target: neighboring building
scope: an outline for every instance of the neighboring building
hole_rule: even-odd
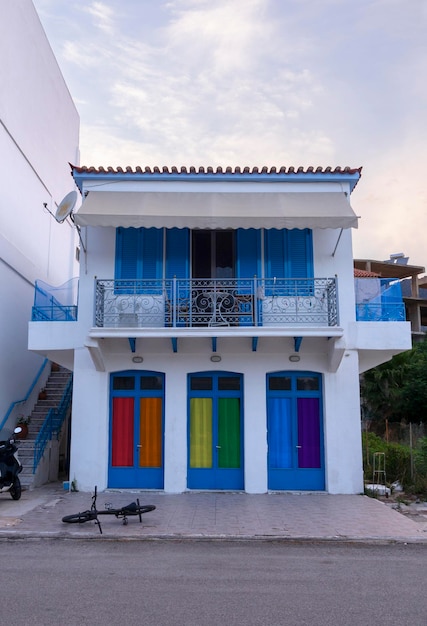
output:
[[[81,260],[77,322],[59,300],[54,311],[36,307],[33,320],[51,315],[53,321],[31,321],[28,347],[74,370],[70,477],[81,490],[113,488],[163,489],[177,494],[188,489],[244,490],[256,494],[270,490],[326,491],[330,493],[359,493],[363,490],[358,374],[411,347],[410,323],[393,320],[388,307],[386,316],[375,314],[374,322],[356,320],[351,228],[358,226],[349,199],[362,171],[348,168],[72,168],[84,202],[73,218],[82,230],[85,253]],[[402,320],[403,303],[394,303],[395,320]]]
[[[379,292],[379,281],[387,282],[393,289],[397,287],[402,293],[405,306],[405,318],[411,323],[412,337],[413,342],[425,339],[427,328],[427,276],[420,277],[425,271],[425,267],[408,265],[408,258],[403,253],[390,255],[390,260],[382,261],[367,259],[355,259],[354,264],[356,279],[358,275],[357,272],[371,272],[371,276],[376,278],[378,282],[378,294]],[[370,282],[375,285],[375,278]]]
[[[60,285],[77,274],[75,230],[68,224],[60,226],[47,211],[44,205],[54,214],[61,199],[75,186],[70,176],[68,162],[78,161],[79,117],[31,0],[3,0],[1,4],[0,37],[0,81],[1,87],[0,110],[0,148],[2,163],[0,170],[0,282],[2,286],[2,297],[0,301],[0,424],[9,418],[13,427],[17,416],[9,411],[12,404],[26,396],[43,362],[40,356],[28,351],[28,327],[34,296],[35,278],[41,279],[51,284]]]

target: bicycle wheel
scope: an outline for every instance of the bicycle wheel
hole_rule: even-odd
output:
[[[95,520],[97,515],[91,511],[87,510],[88,511],[81,512],[77,514],[67,515],[62,518],[62,522],[69,523],[84,523],[88,521]]]

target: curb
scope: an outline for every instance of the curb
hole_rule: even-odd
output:
[[[258,542],[263,543],[267,542],[286,543],[325,543],[369,545],[427,545],[427,537],[384,537],[330,536],[294,536],[272,535],[215,535],[193,534],[189,535],[177,534],[155,534],[118,536],[106,533],[100,534],[97,528],[92,532],[75,533],[63,531],[42,531],[38,532],[28,531],[8,531],[0,530],[0,541],[53,540],[101,541],[131,542],[156,542],[160,541],[169,542]]]

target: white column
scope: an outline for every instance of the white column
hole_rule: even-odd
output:
[[[165,434],[164,457],[164,491],[170,493],[180,493],[186,490],[187,486],[187,374],[186,367],[176,365],[177,355],[172,355],[168,360],[170,364],[165,371]]]
[[[75,350],[73,382],[73,394],[71,428],[70,481],[76,481],[77,488],[81,491],[92,492],[96,484],[100,492],[107,487],[108,465],[109,419],[109,374],[102,372],[96,372],[87,349]]]
[[[265,373],[254,367],[246,371],[244,377],[244,462],[245,492],[250,493],[265,493],[267,489],[267,442]]]
[[[347,350],[336,374],[324,373],[324,413],[325,437],[326,489],[330,494],[355,494],[363,492],[363,477],[361,435],[360,398],[357,351]]]

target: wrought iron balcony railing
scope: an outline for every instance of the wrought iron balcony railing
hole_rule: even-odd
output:
[[[155,280],[96,280],[95,317],[95,326],[112,328],[129,327],[245,327],[301,325],[334,326],[338,325],[336,280],[332,278],[290,279],[275,278],[269,279],[179,279]]]

